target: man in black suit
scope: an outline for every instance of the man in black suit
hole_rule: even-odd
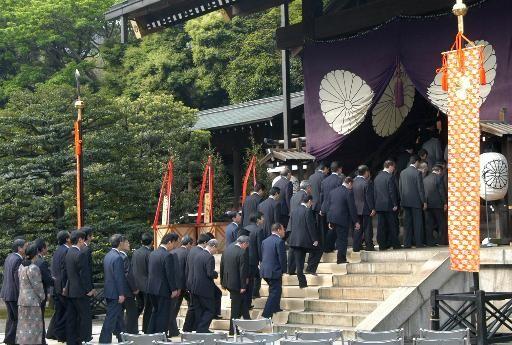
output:
[[[49,339],[53,339],[62,342],[66,342],[66,321],[67,299],[63,294],[63,290],[66,285],[67,279],[65,269],[65,259],[67,251],[71,246],[70,235],[68,231],[62,230],[57,235],[57,240],[58,246],[53,255],[51,265],[51,274],[54,281],[53,299],[54,305],[54,313],[50,321],[46,337]]]
[[[198,333],[210,333],[209,328],[212,320],[217,312],[216,307],[216,286],[214,280],[219,276],[215,269],[215,260],[213,255],[217,252],[218,242],[215,238],[208,241],[204,250],[196,253],[191,264],[188,268],[191,272],[191,280],[189,288],[195,307],[195,317]]]
[[[280,192],[280,200],[279,198],[281,209],[280,217],[277,221],[278,221],[286,227],[288,222],[290,211],[290,201],[293,194],[293,185],[291,181],[291,173],[290,168],[284,167],[280,173],[280,179],[277,180],[273,186],[274,187],[279,188]]]
[[[92,284],[91,271],[88,254],[83,250],[85,246],[86,234],[80,230],[76,230],[71,233],[71,241],[72,247],[67,250],[65,261],[67,283],[65,288],[63,294],[67,296],[68,305],[67,316],[66,343],[69,345],[78,345],[84,342],[88,342],[92,340],[92,336],[91,332],[92,326],[92,316],[90,300],[94,293],[94,289]]]
[[[364,239],[365,245],[365,249],[368,251],[374,251],[372,218],[376,213],[374,203],[373,183],[370,179],[370,173],[369,168],[365,165],[358,166],[358,175],[354,178],[353,187],[354,198],[359,222],[362,226],[360,230],[354,232],[353,247],[353,252],[359,252],[362,247],[362,242]]]
[[[7,319],[5,327],[5,334],[4,343],[10,345],[16,344],[16,333],[18,318],[18,307],[17,303],[19,294],[19,279],[18,270],[24,256],[27,243],[22,239],[15,239],[12,246],[12,253],[9,254],[6,259],[3,266],[3,282],[0,295],[6,305],[7,311]]]
[[[49,268],[49,264],[44,259],[48,252],[47,245],[45,241],[41,238],[39,238],[34,241],[34,243],[37,248],[38,254],[34,264],[39,267],[45,295],[45,299],[41,303],[41,307],[42,315],[45,316],[45,310],[46,304],[48,297],[49,290],[54,284],[54,282]],[[42,344],[46,344],[45,325],[44,316],[43,318],[43,331]]]
[[[282,276],[286,271],[287,266],[286,259],[286,253],[285,244],[282,239],[285,234],[285,228],[279,223],[272,224],[272,235],[265,239],[262,243],[262,260],[260,266],[260,271],[261,277],[265,279],[269,287],[269,293],[262,315],[265,318],[271,318],[273,314],[282,310],[280,307],[280,303],[282,291]]]
[[[348,231],[353,224],[356,231],[360,230],[360,225],[358,221],[354,198],[352,187],[353,179],[349,177],[346,177],[342,185],[331,191],[324,204],[323,205],[322,212],[327,214],[327,220],[329,224],[329,229],[336,232],[337,263],[339,264],[348,262],[346,256],[348,241]]]
[[[147,333],[152,311],[151,299],[147,291],[149,257],[152,251],[153,235],[149,233],[143,233],[141,237],[141,247],[136,250],[133,254],[131,262],[132,270],[135,281],[135,285],[139,292],[137,295],[137,299],[139,315],[143,312],[142,332]]]
[[[152,313],[148,329],[148,333],[153,333],[166,332],[168,328],[171,308],[171,299],[176,298],[179,294],[178,288],[176,282],[176,265],[174,261],[174,256],[169,253],[179,244],[179,238],[177,234],[173,233],[169,233],[163,236],[159,247],[149,255],[148,272],[147,290],[152,302]]]
[[[194,268],[194,264],[198,255],[205,249],[207,243],[210,239],[208,235],[203,233],[198,236],[197,242],[197,246],[192,247],[189,251],[186,261],[185,270],[186,283],[186,287],[189,293],[190,299],[188,306],[184,324],[182,328],[184,332],[191,332],[197,330],[197,323],[195,317],[196,311],[196,302],[193,295],[191,294],[191,290],[193,283],[195,279],[196,270]]]
[[[80,230],[85,233],[86,239],[82,250],[87,257],[88,263],[87,267],[90,271],[90,282],[93,287],[94,285],[94,266],[92,254],[94,250],[92,246],[92,243],[94,239],[94,231],[92,227],[88,226],[83,226]],[[92,338],[92,323],[91,321],[87,336],[87,338]],[[93,294],[89,299],[94,297],[96,295],[96,291],[97,290],[93,289]],[[92,309],[91,314],[92,316]]]
[[[331,174],[324,179],[321,184],[321,214],[326,215],[324,203],[325,203],[331,191],[341,186],[345,178],[342,172],[341,164],[335,161],[331,163],[330,171],[331,169]],[[324,248],[324,252],[331,252],[335,250],[336,237],[337,235],[335,231],[328,231],[327,233],[325,246]]]
[[[447,235],[447,231],[445,215],[447,208],[446,192],[442,175],[442,167],[436,164],[432,169],[432,173],[427,176],[423,179],[427,205],[427,209],[425,213],[426,239],[427,246],[435,246],[436,242],[433,235],[434,228],[437,228],[438,234],[438,238],[443,245]]]
[[[261,245],[264,238],[264,234],[262,226],[264,222],[264,216],[260,211],[250,216],[250,223],[240,231],[240,236],[249,236],[249,277],[248,290],[246,294],[246,302],[247,306],[251,305],[252,298],[259,298],[260,296],[261,278],[259,272],[259,264],[261,260]]]
[[[242,227],[247,226],[250,222],[250,218],[253,214],[257,213],[259,204],[263,201],[263,196],[266,189],[264,184],[257,182],[254,186],[252,193],[248,196],[246,198],[242,208]]]
[[[422,209],[426,209],[426,203],[422,173],[418,169],[418,167],[420,160],[417,155],[412,155],[410,161],[410,165],[400,173],[400,182],[399,186],[401,205],[404,211],[404,228],[405,232],[404,241],[404,248],[411,248],[414,237],[416,248],[423,247],[423,218]]]
[[[122,252],[129,251],[129,243],[125,236],[118,234],[113,234],[110,239],[111,249],[106,255],[103,262],[104,270],[104,296],[106,300],[107,306],[106,314],[101,331],[99,339],[99,344],[110,344],[112,341],[112,334],[116,335],[118,341],[122,342],[120,333],[125,331],[125,326],[123,318],[123,304],[125,303],[127,295],[132,293],[125,274],[125,267],[124,258]]]
[[[290,201],[290,218],[293,211],[300,206],[305,196],[312,194],[311,193],[311,185],[308,180],[304,180],[300,182],[299,189],[292,197]],[[295,274],[296,268],[294,253],[292,248],[290,248],[287,253],[288,255],[287,259],[288,265],[288,274]],[[286,231],[285,237],[285,241],[289,242],[288,240],[293,229],[291,226],[287,226]]]
[[[313,197],[313,202],[312,209],[314,213],[320,237],[320,248],[323,249],[325,244],[325,237],[328,230],[326,222],[324,217],[320,215],[321,207],[321,184],[327,175],[329,175],[330,170],[328,166],[326,166],[324,162],[319,162],[315,173],[311,175],[308,179],[311,185],[311,194]]]
[[[249,278],[249,261],[247,248],[249,247],[249,236],[239,236],[235,242],[227,247],[221,257],[220,272],[221,286],[230,292],[231,306],[230,325],[229,334],[233,336],[234,332],[232,320],[239,319],[243,316],[246,319],[250,319],[249,310],[244,302],[248,288]]]
[[[264,232],[265,238],[271,235],[271,225],[279,221],[281,214],[281,205],[279,201],[281,190],[277,187],[272,187],[269,192],[269,198],[260,203],[258,207],[258,211],[262,213],[265,221],[263,225]]]
[[[225,231],[225,245],[226,247],[230,245],[231,243],[235,242],[238,236],[238,234],[241,222],[241,212],[237,211],[229,211],[227,214],[229,218],[230,218],[232,222],[227,225]]]
[[[321,258],[322,254],[319,248],[319,237],[312,209],[312,196],[305,193],[300,206],[294,209],[290,218],[289,226],[293,229],[288,240],[293,253],[296,266],[296,272],[298,278],[300,288],[307,288],[307,281],[304,272],[304,265],[306,253],[310,252],[308,263],[308,273],[315,273]],[[291,274],[295,272],[288,272]]]
[[[176,276],[177,286],[180,292],[179,296],[172,300],[170,320],[169,321],[169,328],[168,332],[171,338],[172,337],[179,335],[179,332],[176,319],[179,313],[183,299],[185,299],[190,306],[190,301],[189,294],[186,289],[186,260],[193,243],[193,239],[187,235],[181,239],[181,245],[170,252],[174,257],[175,264],[177,265],[176,270]]]
[[[120,253],[123,259],[124,273],[128,286],[123,306],[125,310],[124,320],[125,326],[125,332],[132,334],[138,334],[138,319],[140,314],[138,308],[136,298],[139,292],[130,259],[128,256],[129,248],[129,244],[128,247],[120,248]]]
[[[398,190],[396,184],[396,180],[392,173],[395,171],[395,163],[391,160],[386,160],[382,171],[380,171],[374,181],[374,191],[375,209],[377,213],[378,224],[377,229],[377,240],[380,251],[386,250],[390,247],[400,250],[398,216]]]

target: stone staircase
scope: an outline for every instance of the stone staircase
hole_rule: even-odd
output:
[[[361,322],[400,286],[409,280],[414,273],[427,261],[439,252],[435,247],[428,249],[415,249],[379,252],[372,252],[348,253],[349,263],[340,265],[336,264],[336,253],[324,254],[317,271],[318,276],[307,275],[308,287],[304,289],[299,288],[296,276],[283,275],[283,294],[281,302],[281,306],[284,311],[273,315],[274,331],[287,331],[288,335],[298,331],[316,331],[332,329],[343,329],[346,338],[353,338],[356,326]],[[223,320],[213,320],[211,330],[228,330],[229,325],[230,305],[229,293],[223,290],[222,307],[222,314]],[[254,318],[260,317],[268,295],[268,287],[263,280],[260,292],[262,297],[253,301],[254,307],[250,314]],[[186,304],[180,312],[180,325],[186,313]],[[220,256],[217,256],[217,264],[220,264]]]

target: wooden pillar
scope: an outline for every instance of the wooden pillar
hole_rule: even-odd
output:
[[[128,41],[128,26],[127,24],[128,20],[126,16],[121,16],[119,20],[120,26],[120,34],[121,42],[122,44],[126,44]]]
[[[240,167],[242,166],[240,149],[236,146],[234,146],[233,151],[233,164],[232,168],[233,178],[233,187],[234,195],[233,206],[237,209],[240,205],[241,188],[242,182]]]
[[[291,112],[290,89],[290,51],[286,49],[282,51],[282,83],[283,105],[283,129],[284,149],[289,149],[291,144]],[[281,5],[281,27],[287,27],[289,24],[289,7],[288,2]]]

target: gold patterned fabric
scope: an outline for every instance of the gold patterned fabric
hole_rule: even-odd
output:
[[[449,246],[452,270],[471,272],[478,272],[480,264],[480,237],[479,233],[480,221],[479,171],[480,157],[480,132],[479,113],[480,85],[479,72],[481,46],[462,49],[462,59],[459,51],[451,51],[447,53],[448,95],[449,116],[448,121],[448,165],[449,169],[448,182],[448,222]],[[463,67],[459,66],[463,62]]]

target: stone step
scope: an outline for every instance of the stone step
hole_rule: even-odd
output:
[[[435,248],[425,248],[423,249],[402,249],[398,250],[376,251],[361,251],[359,254],[362,262],[416,262],[427,261],[441,251]]]
[[[371,313],[378,306],[379,302],[375,301],[357,300],[332,300],[320,299],[316,300],[312,299],[313,300],[305,300],[304,303],[305,311],[320,312],[360,313],[361,314]]]
[[[288,322],[294,324],[301,324],[324,325],[331,326],[333,325],[341,327],[354,327],[358,325],[367,315],[357,314],[334,313],[320,312],[289,312]]]
[[[306,274],[306,279],[309,286],[332,286],[332,270],[323,274],[318,274],[317,276]],[[282,278],[283,286],[299,286],[297,275],[292,275],[284,274]],[[343,268],[338,268],[336,273],[344,273],[346,272]],[[260,284],[263,286],[267,286],[266,280],[262,279]],[[216,285],[220,287],[220,277],[215,280]],[[325,272],[330,268],[330,266],[323,267]]]
[[[362,262],[360,263],[351,263],[347,264],[347,273],[350,274],[356,273],[357,274],[409,274],[417,272],[424,262],[417,262],[413,263],[407,262]]]
[[[281,298],[281,308],[285,310],[290,311],[304,310],[304,302],[308,300],[301,297],[299,298]],[[253,305],[255,310],[262,310],[266,304],[267,298],[265,297],[253,299],[252,305]],[[223,296],[221,302],[221,309],[230,309],[231,303],[229,296]],[[184,300],[182,303],[180,310],[185,310],[186,313],[187,306],[187,302]]]
[[[385,299],[391,295],[395,289],[391,288],[360,287],[320,287],[319,290],[319,295],[320,299],[333,300],[360,300],[377,301],[381,301]]]
[[[316,273],[321,274],[334,274],[332,273],[341,274],[346,274],[347,272],[347,267],[346,269],[347,264],[336,264],[336,263],[335,259],[334,262],[330,263],[321,262],[318,266]],[[307,268],[307,264],[305,264],[305,269]]]
[[[333,275],[333,286],[337,287],[400,287],[401,286],[410,279],[410,274],[350,274],[346,275]]]
[[[282,286],[282,298],[319,298],[319,293],[318,291],[319,287],[307,287],[302,289],[297,286]],[[261,285],[260,294],[263,297],[268,297],[268,291],[269,287]]]
[[[326,326],[328,325],[296,324],[289,323],[282,325],[274,325],[274,332],[284,332],[286,331],[289,337],[294,337],[295,332],[299,331],[304,332],[322,332],[336,330],[342,330],[344,339],[355,339],[355,327],[341,327],[334,325]]]

